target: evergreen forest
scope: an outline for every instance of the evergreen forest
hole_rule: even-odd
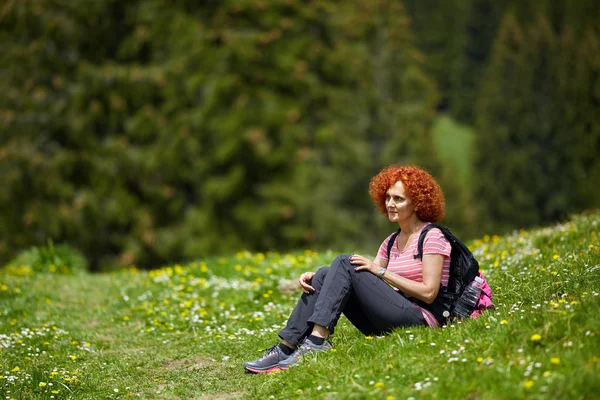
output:
[[[564,221],[572,214],[600,208],[600,8],[595,0],[222,0],[4,0],[0,10],[0,266],[32,246],[68,244],[82,253],[92,272],[132,265],[147,268],[246,250],[261,252],[300,249],[366,250],[372,254],[394,227],[378,214],[368,195],[368,180],[387,164],[418,164],[432,172],[446,192],[447,214],[442,223],[465,240]]]

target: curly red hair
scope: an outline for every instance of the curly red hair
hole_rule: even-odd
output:
[[[435,223],[442,219],[445,213],[445,200],[443,191],[433,176],[423,169],[414,165],[400,166],[402,165],[390,165],[381,170],[377,175],[372,178],[369,187],[369,193],[374,202],[382,214],[387,214],[387,210],[385,202],[387,190],[398,181],[401,181],[407,194],[412,200],[417,216],[421,221]]]

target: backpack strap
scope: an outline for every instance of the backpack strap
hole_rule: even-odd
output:
[[[399,235],[401,231],[400,227],[397,231],[392,234],[388,243],[387,249],[387,253],[388,263],[389,261],[392,247],[398,235]]]
[[[413,255],[415,259],[422,259],[423,253],[423,249],[424,241],[428,232],[433,228],[437,228],[443,231],[443,227],[440,225],[431,223],[423,228],[419,238],[417,249],[417,254]],[[387,248],[387,254],[388,260],[390,259],[391,251],[393,245],[397,237],[400,234],[401,230],[400,227],[390,238]]]
[[[420,235],[417,247],[417,254],[414,255],[414,259],[422,259],[423,255],[423,249],[424,241],[428,232],[432,229],[437,228],[443,231],[442,229],[443,227],[439,225],[432,223],[423,228],[423,229]]]

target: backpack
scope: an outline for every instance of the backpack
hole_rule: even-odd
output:
[[[434,228],[438,228],[444,235],[451,245],[449,280],[447,286],[441,285],[437,296],[433,303],[428,304],[420,300],[403,294],[409,300],[432,313],[441,325],[447,324],[448,320],[457,316],[452,312],[456,301],[461,295],[466,287],[474,280],[476,276],[480,276],[483,280],[482,288],[479,300],[470,318],[476,318],[485,308],[493,307],[491,288],[483,276],[479,271],[479,264],[467,246],[463,243],[448,229],[440,225],[434,224],[429,224],[422,231],[420,235],[417,248],[417,252],[414,256],[415,259],[422,259],[423,251],[423,244],[427,233]],[[389,260],[392,247],[400,231],[400,229],[391,236],[388,243],[387,254]]]

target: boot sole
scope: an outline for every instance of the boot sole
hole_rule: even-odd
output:
[[[270,373],[275,372],[280,370],[282,369],[278,366],[275,366],[268,369],[261,370],[248,367],[244,367],[246,371],[257,374],[266,373]]]

